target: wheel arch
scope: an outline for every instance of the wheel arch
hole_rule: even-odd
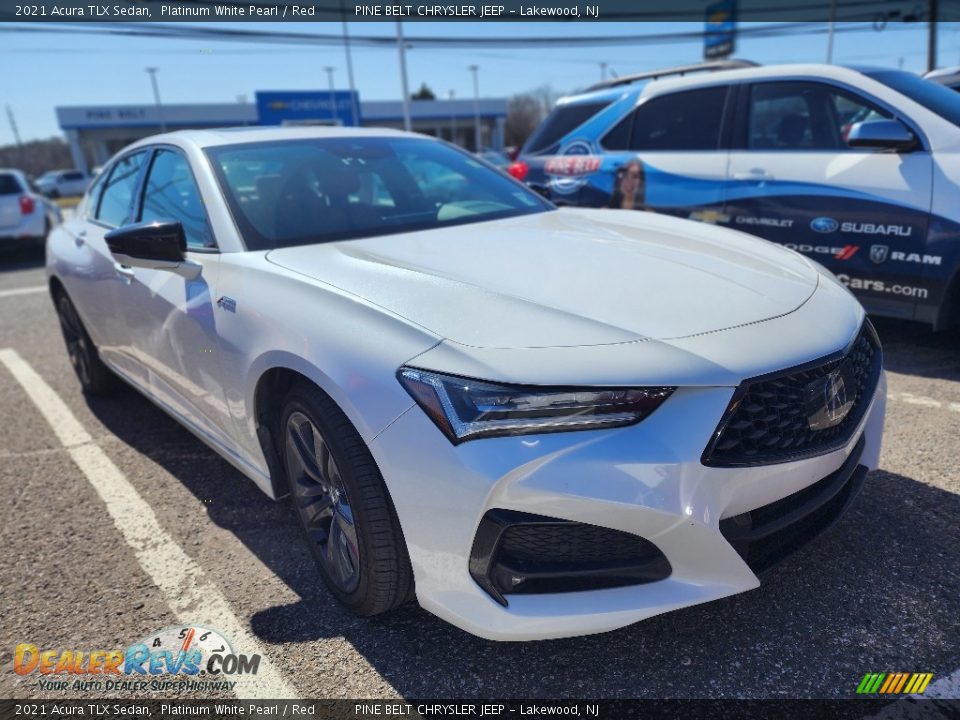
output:
[[[250,374],[257,379],[250,386],[252,390],[248,399],[248,415],[267,466],[273,496],[278,499],[287,494],[282,460],[277,434],[284,398],[292,386],[298,382],[308,382],[327,395],[347,418],[367,444],[380,428],[373,428],[367,423],[349,397],[332,378],[301,358],[283,353],[257,363],[257,368]]]

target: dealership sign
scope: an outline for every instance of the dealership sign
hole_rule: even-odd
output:
[[[705,12],[704,47],[704,58],[709,60],[729,57],[735,51],[736,21],[736,0],[721,0],[708,6]]]
[[[259,91],[255,93],[259,123],[263,125],[330,124],[334,125],[355,126],[360,125],[360,103],[357,91]]]

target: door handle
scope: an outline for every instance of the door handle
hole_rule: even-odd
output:
[[[117,278],[119,279],[128,285],[132,282],[135,277],[135,272],[133,268],[122,265],[119,263],[114,263],[114,268]]]
[[[774,176],[761,169],[755,169],[745,172],[734,173],[732,177],[736,180],[747,180],[761,182],[774,180]]]

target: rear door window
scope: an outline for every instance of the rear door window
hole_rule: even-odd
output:
[[[630,145],[631,149],[639,151],[689,151],[718,149],[725,104],[728,89],[725,85],[675,93],[651,99],[639,106],[635,112]]]
[[[104,186],[96,214],[96,218],[102,223],[115,227],[122,225],[127,220],[139,176],[140,171],[146,157],[146,152],[141,151],[120,159],[114,166],[107,181]]]
[[[597,103],[587,103],[565,104],[558,106],[543,122],[527,142],[524,152],[532,154],[552,151],[559,142],[568,134],[608,106],[610,102],[605,101]]]

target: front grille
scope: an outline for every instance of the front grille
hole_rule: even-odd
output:
[[[754,572],[760,572],[771,567],[808,543],[837,521],[860,490],[867,472],[866,467],[858,464],[866,441],[861,437],[853,452],[838,470],[803,490],[749,512],[721,520],[719,526],[721,532]]]
[[[663,579],[670,575],[671,567],[663,553],[652,543],[637,535],[608,528],[520,512],[499,509],[486,512],[479,526],[471,553],[470,570],[472,577],[495,599],[506,606],[508,595],[582,591],[641,584]]]
[[[882,364],[882,352],[875,332],[870,322],[866,320],[858,336],[846,351],[797,367],[745,381],[737,390],[715,434],[702,459],[704,466],[727,467],[781,463],[830,452],[844,446],[849,440],[863,416],[879,380]],[[852,404],[846,416],[837,425],[815,429],[811,420],[809,389],[838,375],[845,379],[845,392],[852,396]]]

